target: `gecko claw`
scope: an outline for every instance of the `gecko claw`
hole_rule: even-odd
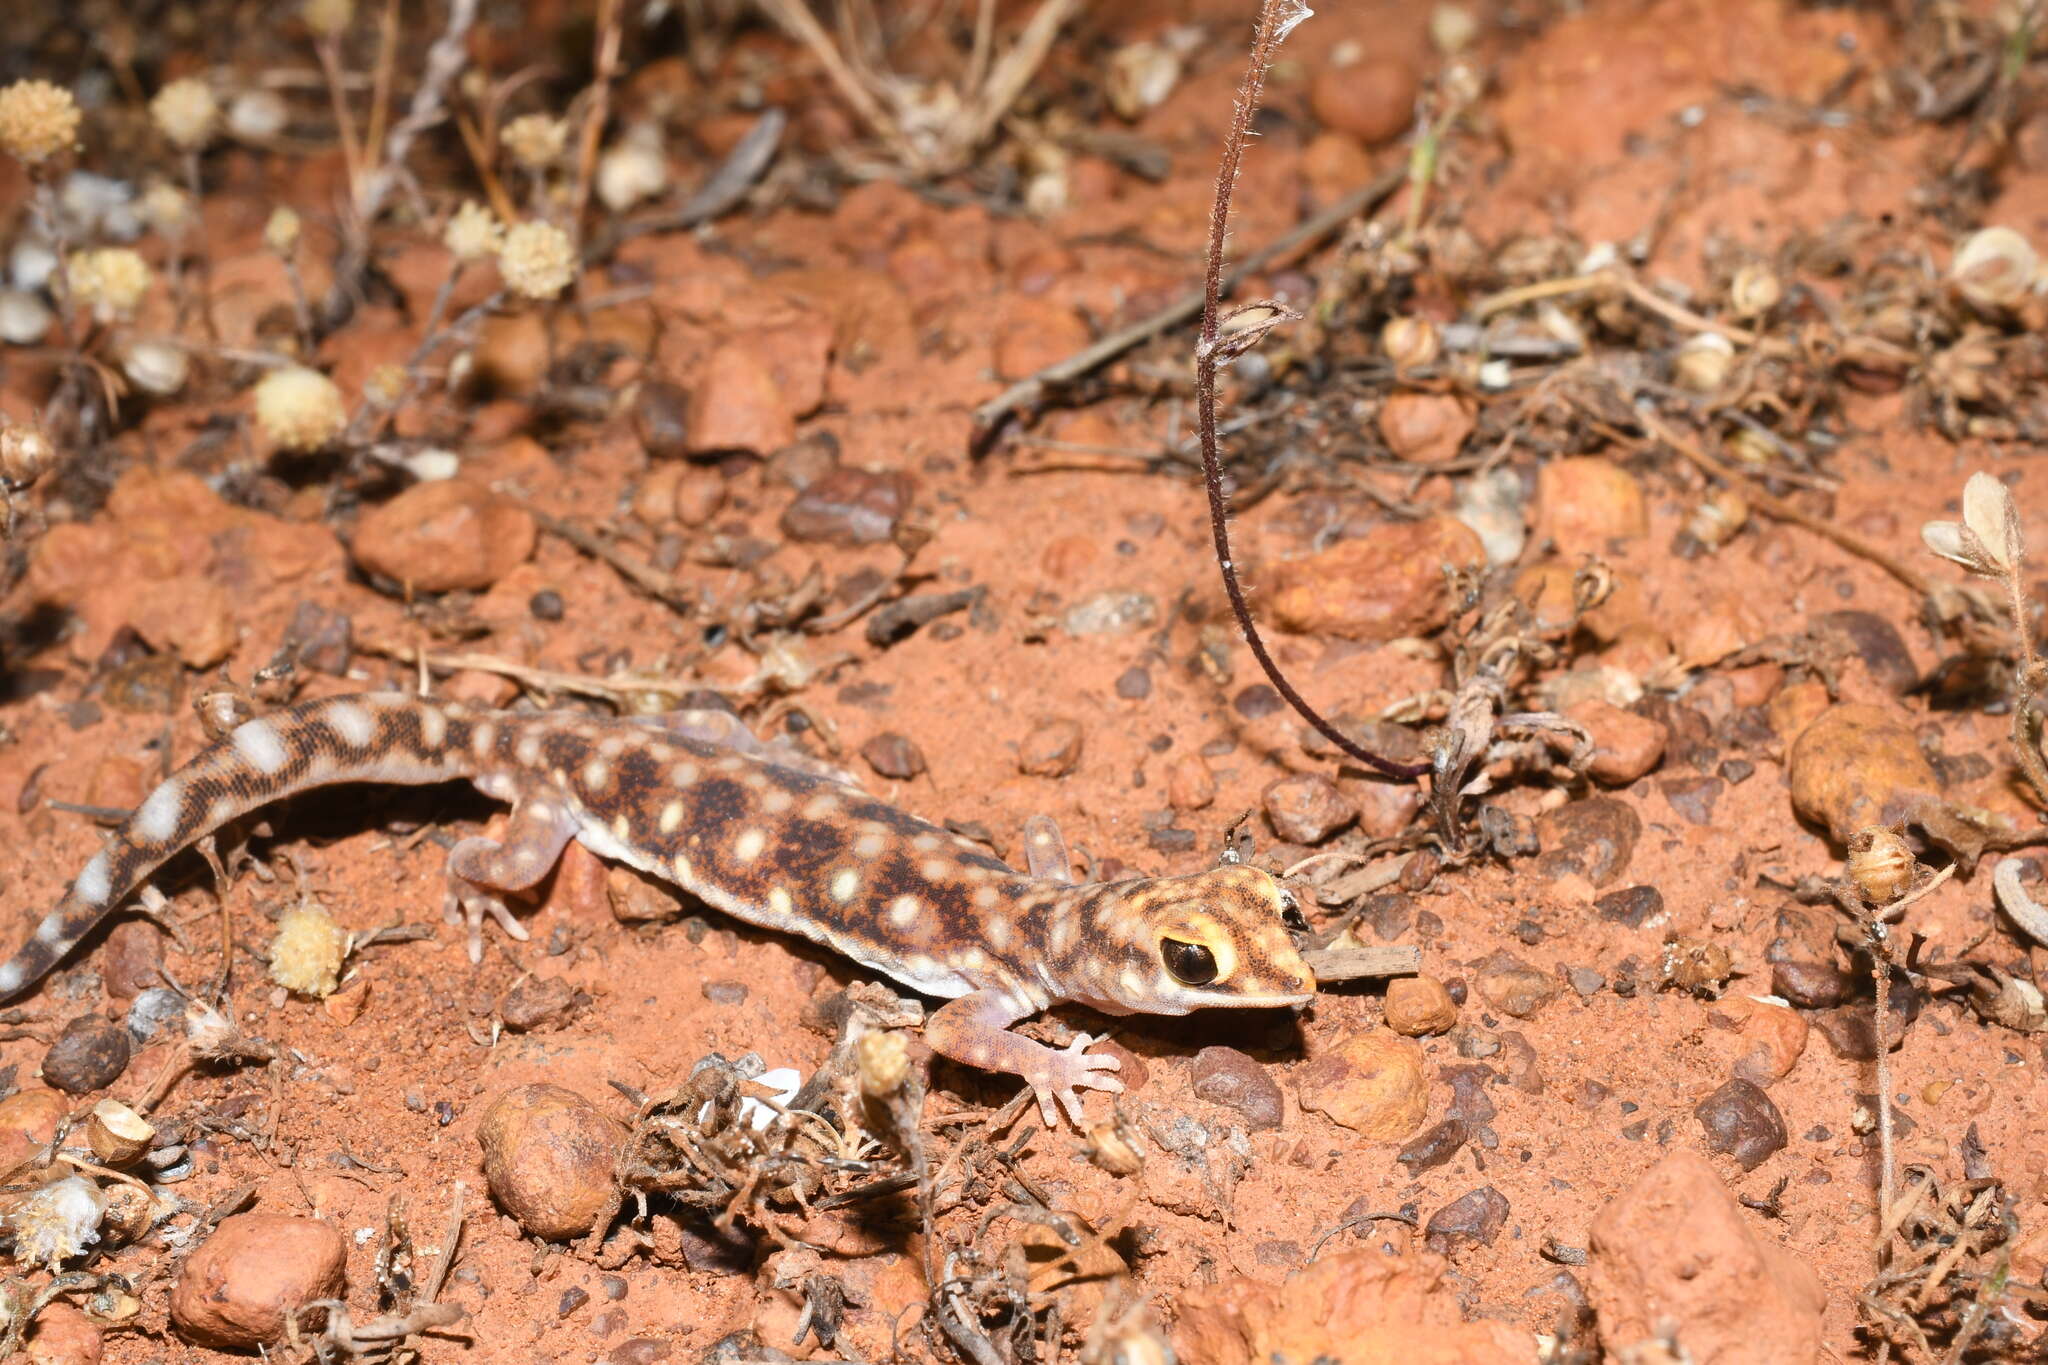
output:
[[[1027,1078],[1048,1129],[1058,1129],[1062,1112],[1077,1130],[1083,1125],[1082,1101],[1076,1090],[1092,1089],[1121,1094],[1125,1088],[1121,1080],[1110,1074],[1121,1069],[1121,1059],[1111,1055],[1090,1055],[1084,1050],[1099,1039],[1080,1033],[1064,1050],[1046,1052],[1043,1066]]]
[[[531,936],[500,897],[451,878],[451,884],[444,901],[444,920],[451,924],[465,924],[467,929],[466,951],[472,964],[480,964],[483,958],[483,924],[487,915],[516,942],[527,942]]]

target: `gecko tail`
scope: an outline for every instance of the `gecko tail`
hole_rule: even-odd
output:
[[[169,858],[232,820],[286,797],[322,786],[361,782],[420,785],[472,777],[477,768],[471,742],[480,729],[488,740],[495,727],[481,713],[398,694],[370,694],[308,701],[244,723],[195,757],[148,794],[79,873],[65,896],[38,926],[31,939],[0,967],[0,1000],[10,999],[35,984]]]

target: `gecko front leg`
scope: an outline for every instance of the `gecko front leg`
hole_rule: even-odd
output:
[[[445,917],[449,923],[467,923],[467,951],[472,963],[482,960],[482,923],[487,914],[515,941],[527,941],[530,935],[506,907],[503,894],[530,890],[550,871],[579,827],[564,801],[544,794],[517,801],[502,840],[479,836],[463,839],[452,849],[447,863],[448,883]]]
[[[1088,1055],[1085,1050],[1095,1039],[1081,1033],[1063,1050],[1055,1050],[1009,1031],[1011,1025],[1037,1011],[1035,1005],[999,988],[988,988],[951,1000],[931,1015],[925,1027],[925,1040],[938,1054],[977,1068],[1019,1075],[1031,1087],[1048,1128],[1057,1128],[1062,1109],[1078,1129],[1082,1122],[1082,1104],[1076,1090],[1088,1087],[1121,1094],[1124,1084],[1109,1072],[1120,1070],[1120,1058]]]

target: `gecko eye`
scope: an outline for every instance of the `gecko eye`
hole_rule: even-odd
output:
[[[1197,986],[1213,983],[1217,975],[1217,964],[1214,954],[1205,946],[1169,937],[1161,939],[1162,957],[1168,972],[1183,984]]]
[[[1289,892],[1283,889],[1279,892],[1279,901],[1281,917],[1284,927],[1292,931],[1302,933],[1308,932],[1309,927],[1295,897]]]

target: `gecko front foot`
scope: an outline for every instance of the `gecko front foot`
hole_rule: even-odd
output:
[[[1098,1040],[1081,1033],[1063,1050],[1042,1049],[1022,1074],[1036,1096],[1044,1120],[1049,1129],[1058,1129],[1062,1110],[1078,1130],[1083,1124],[1083,1109],[1077,1089],[1094,1089],[1121,1094],[1125,1088],[1121,1080],[1110,1074],[1121,1069],[1121,1059],[1111,1055],[1090,1055],[1084,1050]]]

